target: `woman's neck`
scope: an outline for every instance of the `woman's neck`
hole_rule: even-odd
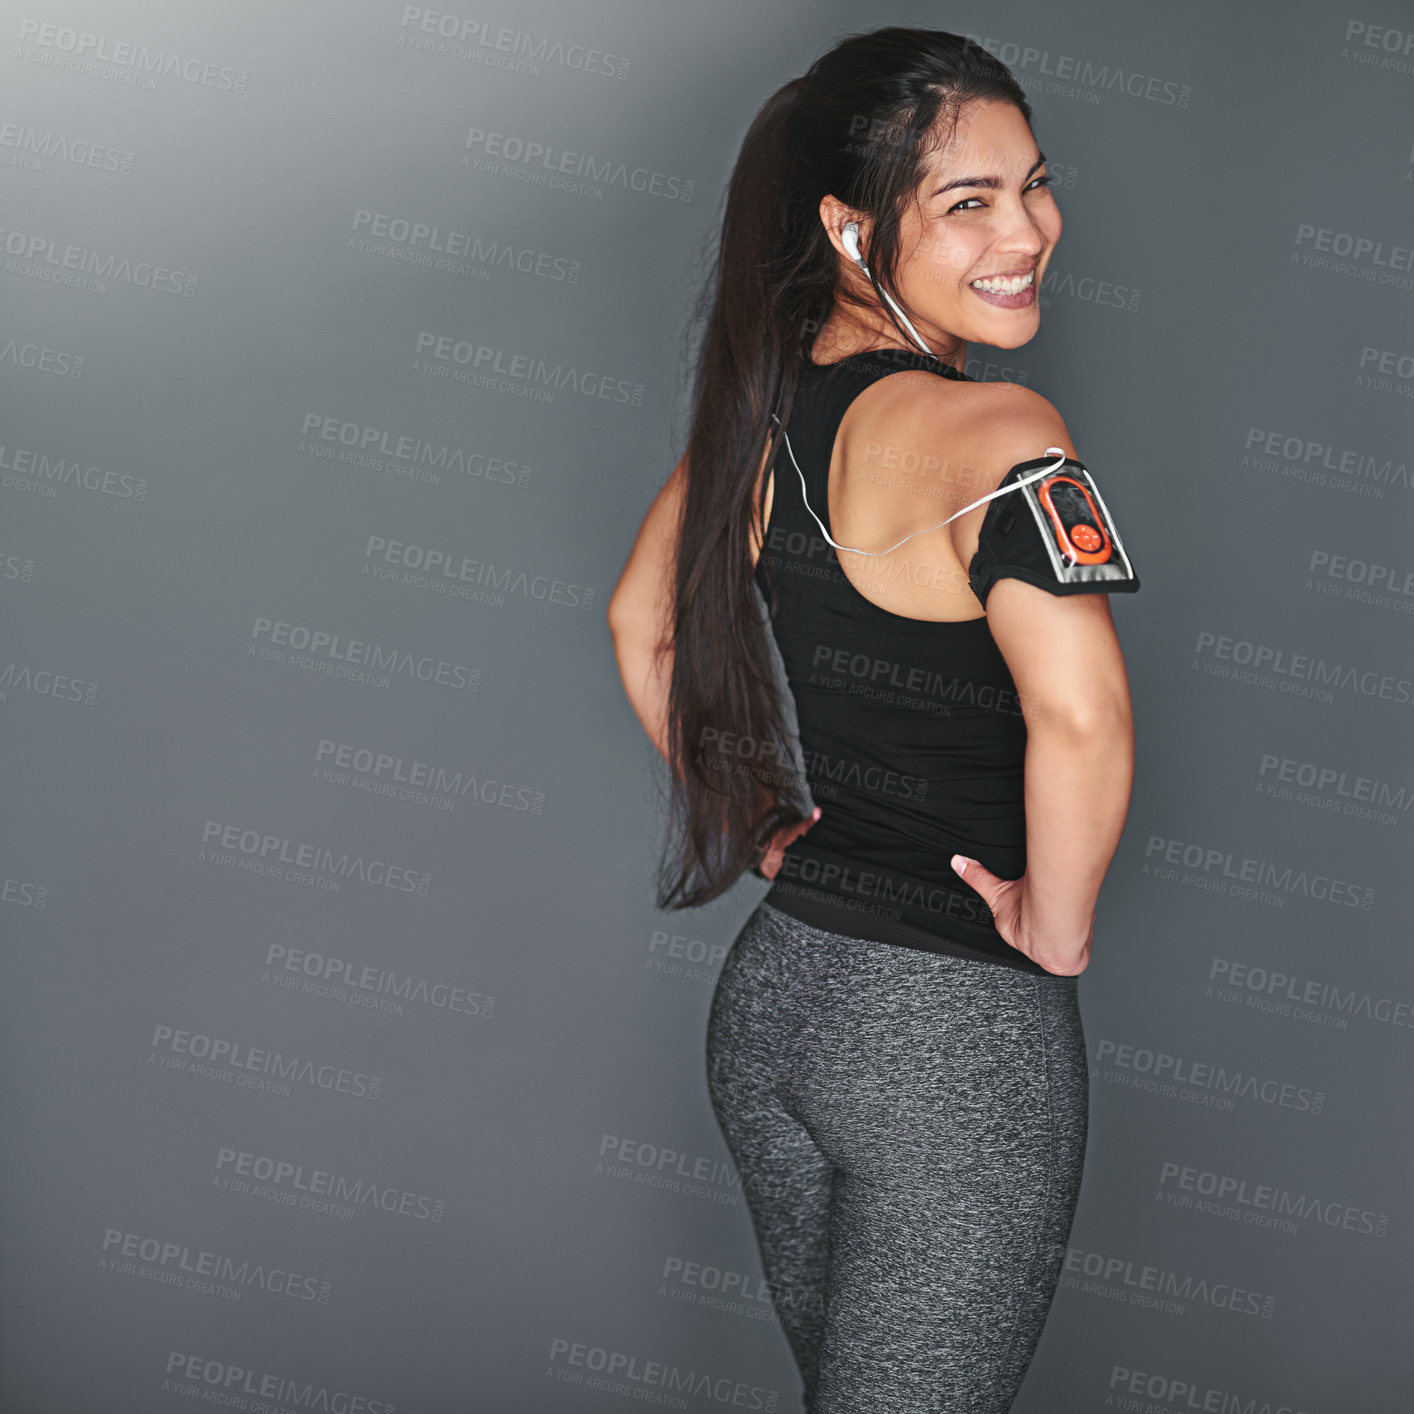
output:
[[[859,353],[885,349],[905,349],[910,352],[923,353],[892,325],[866,326],[832,319],[820,329],[810,349],[809,360],[818,365],[828,365],[840,362]],[[955,352],[937,355],[941,361],[961,370],[965,366],[966,348],[959,340]]]

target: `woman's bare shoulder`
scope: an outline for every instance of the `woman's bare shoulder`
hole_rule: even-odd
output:
[[[1068,456],[1075,456],[1075,450],[1067,427],[1059,411],[1045,396],[1023,385],[1010,383],[978,383],[979,396],[973,433],[992,460],[999,462],[1003,473],[1018,462],[1043,456],[1048,445],[1062,446]]]
[[[1060,412],[1045,396],[1020,384],[1004,382],[959,381],[925,370],[911,370],[879,380],[861,399],[859,431],[876,443],[890,447],[892,455],[940,467],[965,468],[973,496],[994,489],[1008,470],[1019,462],[1046,456],[1047,446],[1061,446],[1069,457],[1077,455]],[[947,477],[961,484],[963,476]]]

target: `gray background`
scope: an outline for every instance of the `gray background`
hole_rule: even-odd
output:
[[[1012,352],[972,348],[971,373],[1026,381],[1058,405],[1122,527],[1145,590],[1113,604],[1133,681],[1139,748],[1133,808],[1104,892],[1082,1002],[1094,1070],[1091,1151],[1064,1282],[1018,1410],[1273,1408],[1389,1414],[1410,1408],[1410,751],[1411,76],[1414,20],[1395,3],[1215,5],[558,3],[411,11],[394,3],[5,5],[0,138],[3,589],[5,1408],[32,1414],[234,1408],[558,1409],[796,1407],[798,1382],[762,1288],[747,1211],[707,1102],[701,1044],[713,977],[761,882],[693,915],[656,913],[650,885],[662,819],[651,752],[620,687],[602,613],[644,511],[682,449],[684,319],[720,190],[758,103],[846,31],[908,21],[973,34],[1013,67],[1033,97],[1065,220],[1036,341]],[[574,370],[582,387],[462,382],[437,339]],[[605,179],[534,180],[587,154]],[[379,236],[360,212],[437,229]],[[435,551],[471,578],[415,571]]]

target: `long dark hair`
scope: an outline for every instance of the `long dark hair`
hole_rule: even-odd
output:
[[[749,538],[763,526],[765,477],[757,484],[763,454],[774,454],[773,410],[787,422],[800,367],[837,299],[876,309],[841,283],[839,259],[819,217],[819,201],[828,194],[873,218],[865,257],[876,280],[911,315],[895,285],[901,220],[920,181],[935,122],[950,132],[962,104],[978,98],[1011,102],[1033,123],[1026,96],[1005,65],[962,36],[937,30],[888,27],[846,37],[767,99],[748,128],[713,233],[717,253],[693,310],[693,327],[701,327],[693,389],[685,494],[676,545],[667,724],[672,797],[668,844],[659,868],[658,907],[697,907],[722,894],[752,865],[777,829],[804,816],[804,783],[791,766],[767,623],[754,584]]]

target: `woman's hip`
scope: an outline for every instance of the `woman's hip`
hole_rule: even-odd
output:
[[[989,961],[845,936],[808,925],[763,902],[752,911],[729,948],[713,992],[712,1012],[777,1031],[788,1026],[828,1043],[836,1062],[861,1076],[905,1076],[942,1067],[982,1075],[1080,1059],[1084,1067],[1084,1040],[1076,976],[1038,975]]]
[[[768,1072],[780,1104],[805,1124],[829,1158],[860,1176],[914,1183],[964,1169],[972,1182],[1006,1187],[1007,1173],[1046,1171],[1059,1161],[1074,1166],[1083,1150],[1088,1110],[1088,1074],[1076,976],[1035,975],[987,961],[857,939],[812,928],[764,904],[751,916],[726,960],[714,1003],[716,1048],[751,1048],[756,1075]]]

